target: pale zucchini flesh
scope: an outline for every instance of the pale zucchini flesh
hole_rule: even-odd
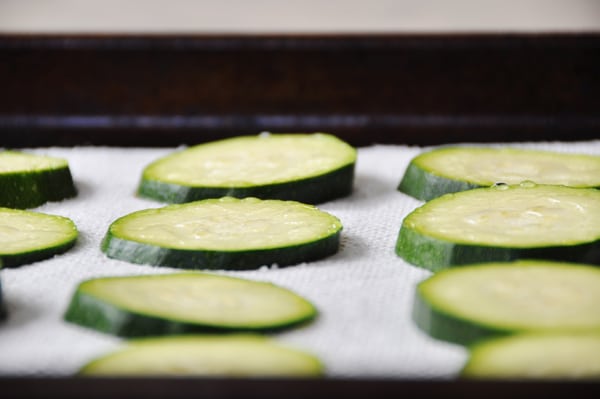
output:
[[[20,209],[36,207],[50,201],[57,201],[76,196],[76,190],[67,161],[60,158],[25,153],[13,151],[1,151],[0,157],[0,206]]]
[[[0,264],[4,267],[14,267],[40,260],[45,259],[68,250],[75,244],[78,234],[75,224],[69,218],[53,215],[49,215],[30,211],[5,208],[0,208]]]
[[[103,251],[110,257],[137,263],[199,269],[245,269],[275,264],[282,266],[321,258],[335,253],[339,245],[339,236],[342,226],[338,218],[312,206],[292,201],[264,200],[253,198],[239,199],[226,197],[139,211],[123,217],[112,223],[102,245]]]
[[[81,369],[80,375],[87,376],[191,376],[243,378],[318,377],[324,374],[324,367],[318,358],[307,352],[282,345],[267,337],[250,335],[208,336],[191,336],[131,340],[125,348],[93,360]]]
[[[176,274],[97,278],[80,283],[65,314],[65,319],[76,324],[121,336],[142,336],[214,331],[260,331],[281,329],[313,319],[316,315],[316,308],[304,298],[285,288],[269,283],[204,273],[176,273]]]
[[[427,201],[447,193],[457,192],[479,187],[488,187],[499,183],[515,185],[528,181],[544,185],[561,185],[579,188],[593,188],[600,187],[600,156],[502,147],[489,147],[455,146],[434,149],[421,154],[412,159],[399,185],[399,190],[416,198]]]
[[[198,145],[172,154],[153,162],[144,169],[138,191],[139,195],[170,203],[179,203],[226,196],[241,198],[250,197],[291,200],[314,204],[349,195],[352,190],[356,150],[346,143],[331,135],[316,132],[316,134],[274,134],[236,137]]]
[[[552,333],[572,333],[588,331],[600,331],[600,313],[597,308],[600,301],[600,268],[590,265],[535,260],[525,260],[516,262],[484,263],[445,270],[435,274],[419,284],[415,296],[413,318],[418,326],[434,338],[469,345],[475,342],[494,337],[525,332]]]
[[[585,380],[592,379],[596,380],[600,378],[600,331],[576,333],[539,334],[529,333],[488,340],[475,345],[470,350],[469,358],[461,373],[462,377],[472,379],[524,380],[528,379],[539,380],[543,379],[558,380]]]
[[[525,258],[554,259],[596,264],[600,262],[600,200],[600,191],[593,189],[578,189],[560,186],[545,186],[526,183],[516,186],[502,186],[476,189],[442,196],[428,202],[405,217],[400,230],[396,246],[396,253],[410,263],[436,271],[450,266],[489,261],[504,261]]]

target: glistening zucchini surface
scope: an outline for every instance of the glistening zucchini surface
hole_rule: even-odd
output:
[[[290,200],[314,204],[349,195],[352,191],[356,153],[353,147],[331,135],[316,132],[316,134],[275,134],[237,137],[198,145],[172,154],[153,162],[145,168],[138,190],[138,195],[170,203],[180,203],[226,196],[241,198],[250,197]]]
[[[550,259],[596,264],[600,262],[600,191],[595,189],[580,189],[558,186],[548,186],[529,184],[475,189],[442,196],[426,203],[412,212],[403,220],[396,246],[397,254],[412,264],[436,271],[450,266],[491,261],[505,261],[527,258]]]
[[[500,183],[511,185],[519,184],[524,181],[531,181],[538,184],[555,185],[562,185],[580,188],[589,188],[600,187],[600,156],[560,153],[556,152],[510,148],[463,147],[443,147],[423,153],[412,159],[397,189],[418,199],[427,201],[447,193],[457,192],[479,187],[487,187]]]
[[[1,151],[0,156],[0,206],[12,208],[33,208],[50,201],[56,201],[75,196],[76,191],[67,161],[63,159],[11,151]]]
[[[572,333],[590,331],[600,331],[600,313],[597,308],[600,301],[600,268],[591,265],[529,260],[525,261],[478,264],[445,270],[435,274],[422,282],[417,287],[413,311],[413,319],[420,328],[434,338],[467,345],[486,339],[524,332],[553,333]]]
[[[104,332],[122,336],[142,336],[176,334],[191,332],[273,330],[287,327],[315,318],[316,310],[312,304],[298,295],[274,284],[203,273],[179,273],[175,274],[99,278],[80,283],[65,314],[65,320]]]
[[[75,224],[69,219],[64,217],[23,210],[0,208],[0,264],[4,267],[14,267],[51,257],[56,254],[65,252],[75,244],[78,234]]]
[[[279,344],[265,337],[249,335],[231,335],[229,336],[186,336],[132,340],[127,347],[92,361],[81,369],[80,375],[102,376],[202,376],[242,378],[247,377],[317,377],[323,374],[324,368],[321,362],[312,354]]]
[[[487,379],[516,380],[533,379],[567,380],[600,379],[600,330],[591,332],[550,334],[530,333],[484,341],[470,348],[470,355],[467,363],[461,373],[463,377],[473,379]]]
[[[102,249],[109,257],[136,263],[192,269],[250,269],[273,264],[284,266],[318,259],[337,253],[342,225],[337,218],[312,206],[292,201],[264,200],[253,198],[239,199],[226,197],[139,211],[125,216],[112,223],[102,244]]]

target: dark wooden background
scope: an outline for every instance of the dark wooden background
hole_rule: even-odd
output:
[[[192,144],[229,136],[273,132],[331,132],[358,146],[376,143],[394,143],[426,145],[468,141],[475,142],[541,140],[583,140],[600,138],[600,34],[546,34],[362,35],[178,36],[126,35],[0,35],[0,146],[13,147],[86,144],[93,145],[148,146]]]
[[[135,378],[73,378],[67,379],[49,378],[0,379],[0,387],[4,398],[45,398],[52,397],[80,399],[135,398],[153,399],[158,398],[216,398],[299,399],[322,398],[332,399],[405,398],[448,398],[474,399],[489,398],[534,399],[597,398],[600,384],[593,381],[582,382],[570,381],[453,381],[373,379],[324,379],[320,380],[292,379],[233,379],[155,378],[151,379]]]

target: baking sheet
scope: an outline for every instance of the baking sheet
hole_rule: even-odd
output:
[[[344,225],[340,251],[327,259],[278,269],[265,267],[258,270],[233,272],[219,271],[214,272],[261,281],[268,281],[290,289],[310,300],[319,310],[319,317],[308,325],[270,335],[277,341],[313,353],[323,361],[329,377],[356,378],[454,379],[467,358],[467,352],[460,346],[433,340],[415,327],[410,317],[415,285],[430,275],[428,271],[411,266],[395,255],[394,246],[402,218],[422,203],[397,191],[397,186],[410,159],[427,148],[392,145],[374,145],[359,148],[354,191],[350,197],[321,204],[317,207],[338,216]],[[61,318],[78,283],[92,277],[178,272],[178,269],[137,265],[107,258],[98,247],[110,223],[120,216],[140,209],[160,207],[165,204],[136,197],[135,192],[143,168],[150,162],[175,150],[175,148],[133,148],[77,147],[73,148],[38,148],[25,151],[67,158],[79,193],[76,198],[46,204],[33,210],[70,217],[76,224],[81,235],[73,250],[56,257],[14,269],[4,269],[0,271],[7,317],[0,325],[0,374],[23,376],[71,376],[88,361],[125,345],[125,340],[67,323]],[[600,140],[583,142],[510,143],[514,146],[600,155]]]

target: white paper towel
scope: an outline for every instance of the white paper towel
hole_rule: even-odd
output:
[[[460,346],[433,340],[416,328],[410,317],[415,285],[430,275],[428,271],[410,265],[395,255],[394,246],[402,219],[411,211],[422,203],[399,192],[396,188],[410,159],[425,149],[388,144],[359,148],[354,193],[346,198],[321,204],[319,208],[338,216],[344,225],[339,253],[326,259],[284,268],[234,272],[217,272],[260,281],[268,281],[290,289],[312,301],[319,310],[319,317],[308,325],[270,335],[279,342],[311,352],[324,362],[328,376],[347,378],[426,378],[447,379],[456,377],[467,357],[467,352]],[[176,149],[79,147],[75,148],[36,148],[28,151],[67,158],[79,192],[76,198],[46,204],[34,210],[71,218],[78,226],[80,237],[75,247],[68,252],[40,262],[0,271],[7,317],[0,325],[0,375],[69,376],[94,357],[105,354],[126,344],[122,339],[67,323],[62,318],[77,284],[86,279],[103,276],[178,272],[177,269],[137,265],[107,258],[98,247],[110,223],[119,217],[137,210],[165,205],[136,197],[135,192],[143,168],[150,162]],[[516,146],[600,155],[600,141],[568,143],[512,143]]]

